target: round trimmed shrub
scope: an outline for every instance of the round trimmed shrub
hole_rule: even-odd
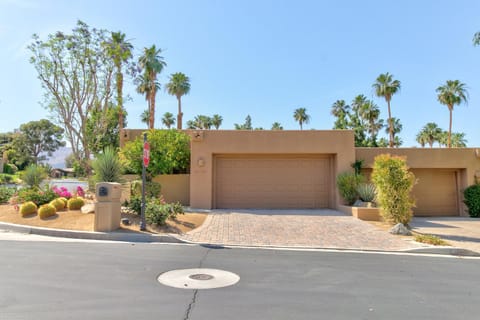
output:
[[[37,205],[33,202],[31,201],[30,201],[23,203],[20,207],[20,213],[22,216],[23,217],[36,213],[37,209]]]
[[[42,205],[38,210],[38,215],[40,219],[44,219],[52,216],[56,214],[56,209],[53,205],[49,204],[44,204],[46,205]]]
[[[79,210],[85,203],[84,199],[80,197],[75,197],[70,199],[69,199],[67,203],[67,206],[69,210]]]
[[[65,208],[66,204],[62,199],[58,198],[51,201],[50,204],[51,205],[55,207],[56,211],[63,210]]]
[[[64,197],[58,197],[60,198],[56,198],[63,201],[64,203],[64,208],[68,206],[67,205],[68,199]]]

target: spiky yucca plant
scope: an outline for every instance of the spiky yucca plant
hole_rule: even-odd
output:
[[[370,183],[362,183],[357,186],[357,191],[360,199],[364,202],[373,202],[375,199],[376,193],[376,189],[374,184]]]
[[[108,147],[104,149],[103,154],[99,154],[93,163],[92,166],[95,172],[94,178],[95,182],[121,182],[122,166],[116,151],[112,147]]]

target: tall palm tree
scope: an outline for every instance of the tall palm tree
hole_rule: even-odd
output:
[[[450,148],[451,146],[452,116],[454,105],[459,105],[463,102],[464,103],[468,103],[468,92],[465,84],[460,82],[459,80],[447,80],[446,84],[437,88],[436,91],[438,94],[438,101],[448,107],[450,116],[449,123],[449,129],[448,134],[447,147]]]
[[[421,130],[416,136],[416,141],[420,144],[422,148],[429,142],[428,137],[425,131]]]
[[[168,129],[172,128],[170,127],[175,124],[175,119],[172,113],[168,112],[165,112],[162,118],[162,122]]]
[[[303,123],[307,123],[308,124],[310,120],[310,116],[306,113],[306,108],[299,108],[295,110],[293,116],[296,122],[297,121],[299,124],[302,131],[303,129]]]
[[[396,141],[401,141],[401,139],[396,135],[398,134],[402,131],[403,127],[403,126],[398,118],[394,117],[392,117],[391,121],[393,125],[393,130],[394,146],[398,147],[399,145]],[[389,132],[390,131],[386,132],[389,133]],[[389,128],[388,129],[389,131]],[[397,139],[398,137],[398,140]]]
[[[150,111],[151,110],[147,109],[145,110],[144,110],[142,114],[141,113],[140,118],[141,122],[146,124],[148,128],[149,124],[150,114],[149,115]]]
[[[278,122],[274,122],[272,125],[271,130],[283,130],[283,126]]]
[[[432,122],[428,123],[423,127],[421,132],[423,132],[427,142],[432,149],[434,142],[439,141],[441,137],[441,135],[443,131],[436,123],[430,123]]]
[[[219,114],[214,114],[211,119],[211,123],[216,130],[218,130],[221,125],[223,121],[223,120],[222,116],[218,115]]]
[[[337,118],[334,124],[334,129],[347,129],[348,127],[348,123],[347,116],[349,112],[350,106],[346,104],[347,103],[343,100],[338,100],[333,103],[333,104],[331,108],[331,113],[333,116]]]
[[[392,96],[400,90],[401,84],[399,80],[393,80],[393,75],[388,73],[381,74],[377,77],[376,82],[371,86],[375,89],[375,94],[379,97],[384,97],[388,107],[388,115],[389,137],[389,146],[392,147],[394,146],[394,142],[393,125],[392,120],[390,103]]]
[[[370,141],[369,145],[373,146],[377,146],[377,135],[380,130],[383,126],[383,120],[379,118],[380,114],[380,110],[376,104],[369,100],[367,100],[361,107],[359,111],[360,118],[366,120],[366,127],[367,131],[370,135]]]
[[[132,52],[133,48],[132,44],[125,39],[126,35],[120,31],[118,32],[111,32],[111,39],[105,43],[105,47],[108,55],[112,58],[116,69],[116,89],[117,107],[119,111],[119,128],[120,132],[123,129],[125,121],[124,119],[125,115],[125,110],[123,106],[123,78],[124,78],[122,70],[123,65],[129,61],[132,57]]]
[[[155,116],[155,105],[156,93],[159,88],[159,84],[157,81],[157,76],[163,69],[166,65],[162,56],[160,56],[161,50],[156,48],[154,44],[149,48],[144,48],[143,55],[139,57],[138,63],[140,67],[144,72],[143,78],[149,81],[143,81],[148,87],[144,92],[149,103],[150,116],[149,121],[149,128],[152,129],[154,128]]]
[[[171,75],[169,83],[166,84],[166,88],[169,94],[176,96],[178,103],[177,127],[178,131],[182,129],[182,123],[183,115],[181,107],[181,97],[189,93],[190,89],[190,84],[189,79],[184,73],[179,72]]]

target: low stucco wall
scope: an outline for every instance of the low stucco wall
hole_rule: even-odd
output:
[[[190,174],[176,174],[174,175],[160,175],[153,178],[153,181],[160,183],[161,187],[161,192],[166,202],[179,202],[186,207],[190,205]]]
[[[380,209],[379,208],[357,207],[350,206],[340,205],[338,209],[348,215],[352,215],[352,216],[357,218],[358,219],[366,221],[381,221]]]

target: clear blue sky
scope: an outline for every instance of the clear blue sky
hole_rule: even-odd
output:
[[[293,110],[303,106],[311,116],[311,122],[304,128],[331,129],[334,121],[330,113],[331,104],[339,98],[350,102],[357,94],[364,94],[380,106],[383,119],[387,114],[385,100],[375,97],[371,85],[380,73],[389,72],[402,83],[402,91],[392,99],[392,115],[401,119],[404,128],[401,134],[405,146],[416,146],[415,135],[428,121],[448,130],[448,109],[437,102],[435,89],[447,80],[458,79],[467,84],[470,95],[469,105],[456,107],[453,119],[453,132],[466,132],[468,146],[480,146],[480,48],[472,45],[473,34],[480,29],[480,1],[410,0],[399,1],[243,0],[192,0],[166,1],[84,0],[80,1],[28,0],[0,0],[0,132],[10,131],[26,122],[46,117],[47,113],[39,104],[43,93],[25,47],[30,42],[32,33],[37,33],[43,38],[58,30],[70,32],[79,18],[93,27],[124,32],[134,45],[138,56],[143,47],[153,45],[162,48],[167,67],[158,79],[164,84],[172,72],[183,72],[191,78],[191,93],[183,98],[184,122],[199,114],[211,115],[218,113],[224,117],[222,129],[233,129],[233,123],[242,123],[249,113],[254,126],[269,129],[274,121],[280,122],[286,129],[300,129],[293,119]],[[130,83],[126,89],[133,99],[126,103],[128,128],[145,128],[139,119],[147,104]],[[176,115],[176,99],[162,91],[157,96],[156,127],[161,127],[160,118],[166,110]]]

